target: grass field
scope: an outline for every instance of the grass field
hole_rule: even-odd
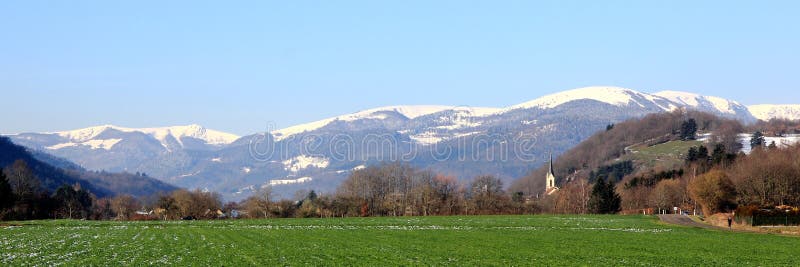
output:
[[[258,265],[494,265],[500,266],[521,265],[629,265],[720,266],[724,265],[799,266],[800,239],[794,237],[697,229],[663,224],[654,217],[636,216],[490,216],[486,217],[438,217],[256,220],[221,221],[135,222],[50,221],[8,223],[0,227],[0,265],[152,265],[156,264],[213,266]]]
[[[642,165],[652,168],[657,166],[662,167],[667,170],[672,169],[676,169],[682,166],[685,160],[687,152],[691,147],[695,147],[704,144],[699,141],[671,141],[653,146],[636,146],[630,148],[632,152],[623,156],[623,160],[632,160]]]

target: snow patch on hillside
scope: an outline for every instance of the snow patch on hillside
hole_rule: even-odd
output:
[[[435,132],[425,132],[414,135],[410,135],[409,138],[415,142],[422,145],[430,145],[438,143],[444,141],[445,139]]]
[[[360,165],[348,170],[342,170],[336,171],[337,174],[341,174],[350,172],[364,169],[367,167],[364,165]]]
[[[82,146],[89,146],[92,150],[101,149],[110,150],[113,146],[123,139],[101,139],[99,140],[90,140],[78,143],[72,142],[63,143],[50,146],[44,148],[51,150],[56,150],[68,147]]]
[[[748,106],[748,109],[753,116],[757,119],[767,121],[773,119],[781,119],[796,120],[800,119],[800,105],[772,105],[766,104],[764,105],[754,105]]]
[[[764,137],[764,145],[767,146],[774,142],[778,148],[783,148],[795,145],[800,143],[800,135],[796,134],[789,134],[789,135],[778,137]],[[750,142],[753,135],[751,134],[738,134],[738,140],[742,147],[741,152],[749,155],[752,151],[752,147]]]
[[[329,159],[322,157],[313,157],[304,155],[300,155],[291,159],[286,160],[282,162],[285,167],[284,169],[288,171],[295,172],[311,167],[322,168],[326,168],[330,163]]]
[[[286,179],[270,180],[268,184],[270,185],[268,186],[285,185],[294,184],[298,184],[310,182],[313,180],[311,177],[300,177],[302,178],[292,179]]]

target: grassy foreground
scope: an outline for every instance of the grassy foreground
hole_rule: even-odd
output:
[[[798,254],[799,238],[764,234],[738,233],[663,225],[655,217],[633,216],[489,216],[475,217],[349,218],[345,219],[294,219],[174,222],[104,222],[82,221],[44,221],[13,223],[0,226],[0,265],[162,265],[198,265],[202,266],[263,265],[489,265],[507,266],[514,265],[633,265],[716,266],[725,265],[800,266]]]

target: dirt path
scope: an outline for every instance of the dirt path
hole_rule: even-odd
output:
[[[707,229],[722,230],[730,231],[730,229],[722,227],[719,227],[708,224],[697,222],[693,220],[689,217],[684,215],[670,214],[661,214],[663,215],[658,215],[659,219],[663,222],[671,224],[686,226],[690,227],[694,227]],[[736,229],[732,231],[737,231]]]

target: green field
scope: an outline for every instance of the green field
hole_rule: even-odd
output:
[[[632,160],[639,164],[652,168],[657,166],[662,167],[667,170],[680,168],[684,163],[688,151],[691,147],[695,147],[704,144],[699,141],[672,141],[651,146],[636,146],[630,148],[632,153],[627,154],[621,158],[624,160]]]
[[[44,221],[8,223],[0,227],[0,265],[156,265],[269,265],[495,265],[499,266],[520,265],[634,265],[715,266],[726,265],[799,266],[800,238],[750,233],[738,233],[665,225],[654,217],[634,216],[489,216],[484,217],[431,217],[244,220],[234,221],[118,222],[74,221]]]

